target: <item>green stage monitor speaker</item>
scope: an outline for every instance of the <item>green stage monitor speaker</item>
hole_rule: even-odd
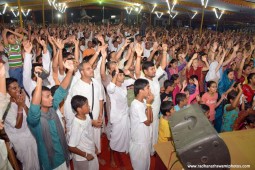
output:
[[[175,149],[177,154],[177,156],[185,169],[205,169],[210,168],[211,170],[216,169],[229,169],[227,165],[231,164],[230,154],[225,142],[221,139],[216,131],[202,111],[199,105],[195,104],[197,105],[192,105],[175,113],[170,117],[169,122]]]

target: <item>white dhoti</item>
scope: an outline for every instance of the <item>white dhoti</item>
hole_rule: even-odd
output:
[[[6,147],[5,142],[4,140],[0,140],[0,170],[13,170],[13,169],[11,165],[8,160],[8,155]]]
[[[79,161],[73,160],[74,166],[74,170],[99,170],[99,166],[98,159],[96,154],[92,154],[94,158],[94,159],[90,161],[84,160],[86,161]]]
[[[101,128],[99,128],[93,127],[94,137],[94,141],[96,146],[98,150],[98,153],[101,153]]]
[[[129,152],[132,165],[133,169],[136,170],[149,170],[150,168],[150,143],[140,143],[142,144],[135,143],[131,141],[130,143],[130,147]]]
[[[130,140],[130,119],[128,115],[128,114],[124,115],[123,115],[120,121],[112,124],[112,127],[110,135],[110,146],[112,150],[119,152],[124,152],[128,153]]]

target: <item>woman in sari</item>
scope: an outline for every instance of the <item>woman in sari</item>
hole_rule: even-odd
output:
[[[222,95],[228,91],[234,83],[235,76],[234,75],[234,70],[233,70],[230,68],[225,70],[221,79],[218,85],[218,90],[219,98],[221,98],[221,94]],[[216,109],[215,119],[214,126],[218,133],[219,132],[221,131],[222,119],[223,112],[224,100]]]

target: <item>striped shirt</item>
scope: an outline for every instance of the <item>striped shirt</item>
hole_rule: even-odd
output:
[[[12,69],[21,68],[23,65],[21,50],[21,45],[20,41],[17,41],[16,44],[7,44],[9,45],[5,46],[5,50],[8,55],[9,68]]]

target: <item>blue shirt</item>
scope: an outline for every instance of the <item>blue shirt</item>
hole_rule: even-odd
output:
[[[64,155],[62,146],[60,142],[59,136],[57,130],[56,124],[54,120],[50,120],[48,121],[50,132],[55,153],[53,160],[53,164],[52,168],[48,159],[48,155],[44,140],[43,141],[42,127],[40,119],[41,118],[41,114],[40,105],[35,105],[31,103],[29,111],[27,118],[28,127],[29,127],[37,143],[38,156],[40,164],[40,167],[45,170],[51,170],[56,168],[65,162],[65,157]],[[56,110],[65,97],[66,97],[67,91],[60,86],[59,87],[56,91],[53,97],[53,109]]]

